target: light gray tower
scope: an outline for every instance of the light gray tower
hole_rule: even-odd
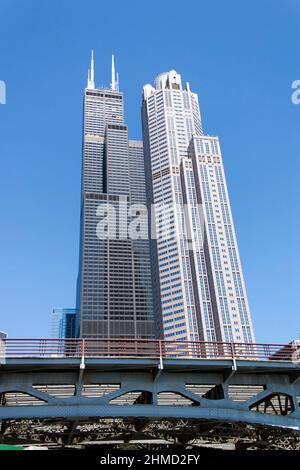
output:
[[[120,206],[128,208],[128,214],[132,204],[144,204],[146,199],[145,188],[145,177],[142,142],[128,140],[128,130],[124,122],[123,94],[119,90],[118,78],[115,72],[114,56],[112,59],[112,79],[110,88],[99,88],[95,86],[93,53],[84,98],[83,148],[80,252],[79,273],[77,287],[77,334],[82,337],[114,337],[155,338],[155,327],[151,283],[150,248],[148,239],[134,239],[119,236],[120,218],[118,211]],[[107,239],[99,238],[99,224],[103,218],[104,213],[108,214],[112,207],[117,213],[117,236],[108,234]]]
[[[218,138],[207,136],[203,134],[197,94],[191,92],[188,82],[183,89],[180,76],[175,70],[157,76],[154,87],[150,85],[144,86],[142,111],[146,169],[147,173],[146,177],[151,183],[147,193],[156,207],[157,257],[161,296],[164,335],[165,339],[188,340],[254,342],[254,336],[232,217]]]

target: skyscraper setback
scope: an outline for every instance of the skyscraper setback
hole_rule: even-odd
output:
[[[94,60],[92,53],[91,66],[84,95],[83,146],[81,213],[81,226],[79,272],[77,286],[77,334],[82,337],[114,337],[153,338],[155,334],[155,327],[153,306],[149,240],[117,237],[98,238],[97,228],[101,215],[112,207],[117,211],[121,203],[129,208],[134,203],[146,204],[144,160],[142,142],[128,139],[128,130],[124,122],[124,113],[123,94],[119,91],[118,78],[115,72],[114,57],[112,57],[112,78],[110,88],[99,88],[95,87]]]
[[[255,342],[243,276],[235,234],[218,138],[205,135],[203,132],[197,94],[191,92],[188,82],[183,90],[180,76],[175,70],[161,74],[156,78],[154,87],[150,85],[144,86],[142,108],[146,179],[152,183],[148,185],[148,195],[156,210],[155,222],[157,241],[157,254],[161,296],[163,328],[165,339],[182,340],[190,340]]]
[[[77,335],[88,338],[148,338],[163,337],[168,340],[246,342],[254,342],[254,335],[230,206],[219,141],[217,137],[204,135],[197,94],[192,92],[188,83],[183,89],[180,75],[174,70],[158,75],[154,85],[145,85],[143,91],[142,112],[143,141],[129,140],[127,127],[124,122],[123,94],[119,90],[119,82],[112,57],[112,75],[110,88],[96,88],[95,83],[93,54],[84,95],[83,148],[80,255],[77,295]],[[124,237],[124,215],[119,209],[125,206],[126,217],[132,215],[132,208],[137,206],[136,215],[145,212],[149,225],[141,237],[132,237],[127,229]],[[106,214],[107,224],[99,237],[99,223]],[[116,232],[111,231],[116,222]]]

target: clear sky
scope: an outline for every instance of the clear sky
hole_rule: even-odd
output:
[[[300,256],[299,243],[300,107],[291,103],[291,83],[300,77],[300,0],[188,0],[184,2],[164,0],[140,1],[0,0],[0,79],[7,83],[7,105],[0,105],[0,145],[1,167],[0,202],[1,212],[0,251],[0,329],[8,332],[10,337],[45,337],[50,335],[50,314],[53,307],[74,307],[78,257],[82,108],[82,98],[89,64],[90,50],[94,47],[96,85],[109,85],[111,53],[115,53],[120,77],[120,88],[125,94],[126,120],[132,138],[141,138],[140,106],[142,86],[163,71],[175,68],[199,95],[204,131],[220,138],[238,240],[257,340],[265,342],[285,342],[297,337],[300,331],[299,308],[299,284]]]

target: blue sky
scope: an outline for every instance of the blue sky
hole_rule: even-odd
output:
[[[121,90],[125,93],[126,118],[131,138],[141,138],[140,108],[142,85],[152,81],[158,73],[174,68],[190,83],[192,90],[198,93],[205,132],[220,138],[238,240],[257,340],[261,342],[283,342],[298,337],[300,330],[299,303],[299,203],[300,107],[291,103],[291,83],[300,77],[299,39],[300,35],[300,5],[298,0],[193,0],[181,3],[174,1],[118,1],[113,2],[53,0],[0,0],[0,79],[7,83],[7,105],[0,105],[1,207],[0,256],[0,329],[7,331],[10,337],[47,337],[50,332],[50,314],[53,307],[74,306],[78,258],[82,107],[82,94],[85,85],[91,47],[95,52],[96,85],[109,85],[111,53],[116,55]]]

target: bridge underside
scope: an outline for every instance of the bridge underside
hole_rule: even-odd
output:
[[[120,419],[98,419],[70,421],[50,420],[3,420],[1,427],[1,442],[6,444],[23,445],[40,445],[50,448],[62,447],[69,448],[91,448],[97,446],[121,449],[164,448],[175,444],[190,449],[198,447],[217,448],[232,450],[261,449],[280,450],[300,450],[300,432],[295,430],[259,425],[250,425],[242,423],[228,423],[205,420],[169,419],[149,420],[124,418]]]
[[[70,446],[109,445],[120,447],[178,444],[189,446],[209,446],[231,448],[300,448],[300,365],[287,361],[275,362],[243,360],[239,361],[224,360],[166,359],[163,363],[149,359],[89,359],[84,363],[79,360],[62,358],[36,359],[13,358],[0,365],[0,441],[7,443],[42,443],[49,446]]]

